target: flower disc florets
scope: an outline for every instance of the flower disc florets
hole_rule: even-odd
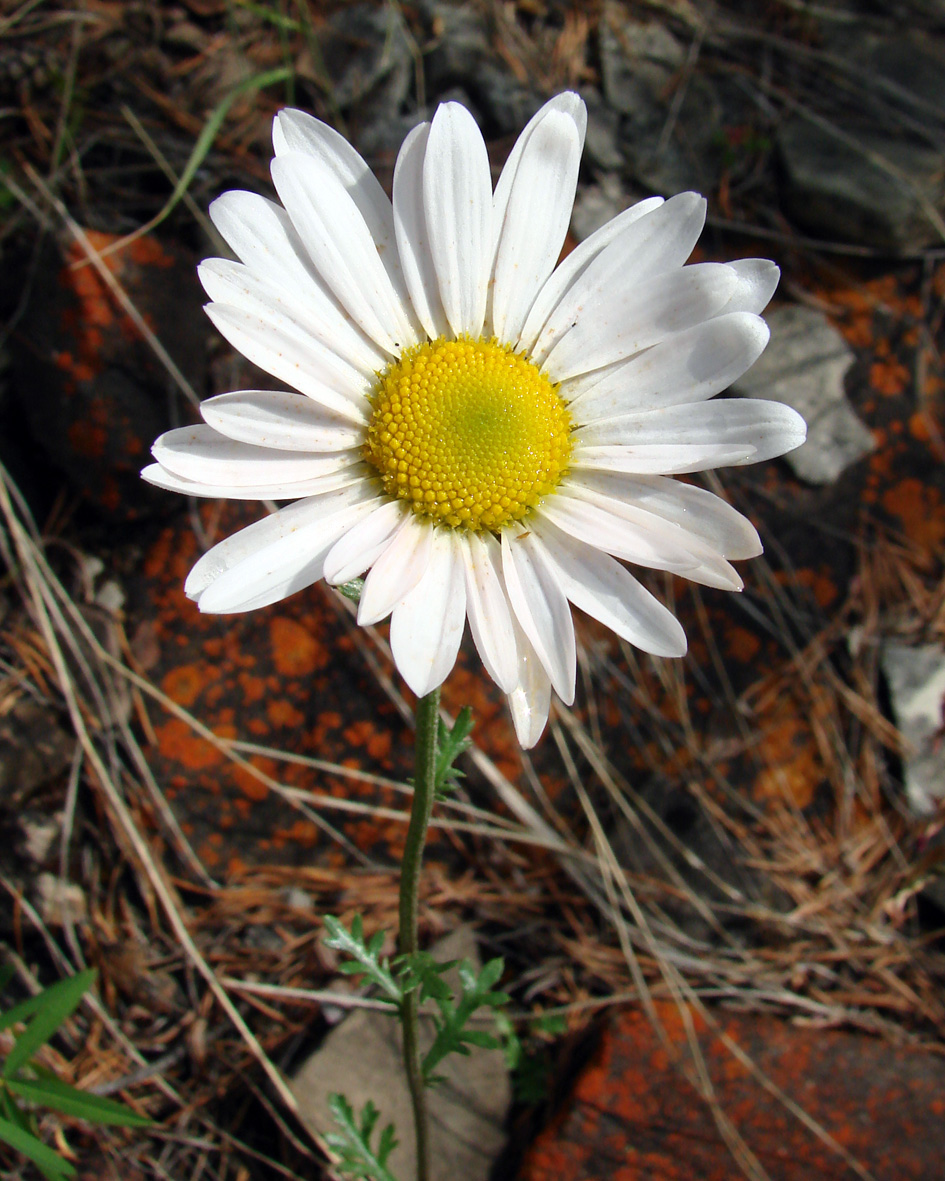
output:
[[[566,470],[571,448],[569,415],[556,387],[531,361],[494,341],[442,338],[410,349],[381,375],[373,400],[374,407],[364,449],[365,458],[378,470],[388,496],[407,500],[416,513],[453,528],[496,531],[509,522],[521,519],[554,489]]]

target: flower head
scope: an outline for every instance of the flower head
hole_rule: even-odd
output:
[[[440,685],[455,663],[466,620],[487,671],[508,696],[521,744],[534,745],[547,720],[552,690],[569,704],[576,688],[572,603],[646,652],[682,656],[687,644],[679,622],[622,563],[670,571],[710,586],[738,590],[743,583],[729,562],[762,552],[755,528],[722,499],[671,476],[781,455],[804,441],[804,421],[785,405],[755,399],[711,400],[756,361],[769,336],[760,314],[775,289],[779,270],[767,260],[685,266],[705,222],[705,201],[694,193],[641,201],[598,230],[556,266],[571,215],[587,119],[581,98],[568,92],[547,102],[520,135],[493,191],[485,143],[468,111],[449,102],[407,136],[397,159],[391,203],[359,154],[334,130],[300,111],[285,110],[275,118],[272,175],[281,206],[249,192],[227,192],[210,207],[213,221],[240,261],[208,260],[199,268],[214,324],[236,348],[295,392],[239,391],[208,399],[201,407],[205,425],[171,431],[156,441],[146,480],[190,495],[294,502],[214,546],[193,568],[184,588],[204,612],[231,613],[271,604],[321,579],[339,585],[367,572],[357,616],[365,626],[391,616],[390,641],[397,668],[419,696]]]

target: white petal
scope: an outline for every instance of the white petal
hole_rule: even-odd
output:
[[[518,654],[513,620],[501,574],[501,549],[494,535],[469,532],[460,547],[465,565],[467,612],[471,632],[484,666],[497,685],[506,693],[513,691],[518,679]]]
[[[569,475],[569,486],[576,490],[582,488],[638,506],[681,527],[710,546],[729,559],[748,559],[759,555],[764,551],[756,530],[750,521],[720,497],[704,489],[663,476],[637,476],[576,470]]]
[[[373,564],[362,589],[358,612],[358,623],[363,626],[377,623],[388,615],[396,604],[405,597],[422,578],[428,566],[432,549],[434,528],[428,520],[421,520],[411,510],[393,535],[387,547]]]
[[[387,352],[394,355],[416,342],[418,337],[402,295],[396,291],[378,253],[376,244],[359,209],[343,185],[329,167],[313,157],[298,152],[273,159],[271,167],[273,182],[319,274],[361,330]]]
[[[540,511],[535,516],[533,527],[545,546],[547,556],[556,570],[564,592],[573,604],[637,647],[659,656],[676,657],[684,655],[687,648],[685,632],[676,617],[613,558],[570,537],[542,519]]]
[[[576,313],[576,318],[545,359],[543,368],[557,381],[609,364],[635,353],[711,317],[728,298],[737,283],[735,273],[727,265],[707,263],[688,266],[661,274],[630,289],[624,289],[617,298],[603,289],[590,293],[586,302]]]
[[[610,304],[634,306],[635,293],[659,275],[679,270],[688,259],[704,226],[706,207],[705,199],[694,193],[682,193],[670,199],[626,228],[593,260],[579,279],[575,281],[548,318],[532,350],[533,359],[539,364],[551,354],[555,346],[585,315],[605,313]],[[592,362],[583,368],[597,368]]]
[[[369,166],[345,138],[332,128],[304,112],[286,108],[275,117],[273,132],[273,143],[277,157],[299,151],[317,160],[340,181],[362,216],[393,286],[403,302],[407,299],[397,251],[391,202]]]
[[[390,642],[395,664],[408,685],[419,698],[441,685],[454,666],[464,629],[466,614],[466,598],[463,561],[459,553],[459,541],[452,529],[435,529],[429,564],[420,582],[393,608],[390,629]]]
[[[787,405],[763,399],[731,398],[629,414],[587,424],[575,431],[574,440],[592,447],[618,445],[633,447],[672,440],[674,445],[701,444],[705,442],[723,445],[743,446],[754,451],[744,462],[757,462],[780,455],[799,446],[806,438],[806,425],[800,415]]]
[[[530,749],[537,743],[547,723],[551,699],[551,683],[535,652],[520,626],[516,623],[516,645],[519,652],[519,667],[517,684],[508,695],[508,701],[517,738],[523,749]]]
[[[663,197],[652,197],[638,203],[621,213],[596,231],[574,249],[558,266],[538,294],[526,319],[517,347],[523,350],[531,350],[549,316],[575,282],[579,280],[596,257],[619,235],[637,220],[663,204]]]
[[[185,592],[198,603],[201,611],[223,614],[252,609],[279,601],[322,578],[324,557],[339,536],[380,503],[367,483],[363,482],[340,490],[296,502],[253,524],[215,546],[196,563],[185,584]]]
[[[492,191],[489,161],[484,141],[470,113],[458,103],[450,102],[438,107],[431,125],[423,166],[423,199],[428,238],[440,295],[447,318],[454,334],[479,337],[484,322],[492,245]]]
[[[282,322],[291,323],[292,329],[300,339],[314,341],[336,359],[335,365],[341,372],[352,371],[356,388],[361,389],[371,384],[375,373],[387,365],[386,356],[357,329],[331,295],[326,294],[320,306],[314,299],[307,299],[297,285],[284,279],[280,282],[258,274],[250,267],[226,259],[207,259],[198,266],[198,276],[211,301],[252,311],[264,317],[273,314],[283,318]]]
[[[741,578],[731,565],[702,538],[661,516],[603,494],[585,485],[575,485],[542,504],[542,516],[579,541],[636,564],[680,574],[690,580],[729,590],[741,590],[743,585]]]
[[[152,453],[159,464],[170,472],[186,480],[207,483],[251,486],[263,484],[288,484],[310,479],[335,470],[360,458],[355,452],[349,457],[327,456],[273,449],[236,441],[221,434],[207,424],[173,429],[160,436],[152,446]]]
[[[709,470],[714,468],[753,462],[755,448],[739,445],[712,443],[702,444],[652,444],[628,446],[611,445],[605,446],[575,445],[569,464],[575,469],[647,475],[652,474],[675,475]]]
[[[694,556],[681,537],[673,537],[674,531],[658,518],[643,511],[600,495],[587,496],[579,487],[548,498],[541,505],[541,516],[575,539],[619,558],[652,568],[688,575],[700,564],[700,559]]]
[[[763,259],[743,259],[727,264],[734,269],[738,277],[738,286],[720,313],[745,312],[760,314],[767,305],[774,293],[780,277],[780,270],[773,262]]]
[[[201,402],[200,410],[205,422],[231,439],[280,450],[333,453],[360,446],[364,439],[364,429],[349,419],[332,413],[303,395],[295,392],[253,390],[224,393]]]
[[[336,359],[314,339],[305,340],[300,336],[297,325],[274,313],[261,314],[222,304],[209,304],[204,309],[220,333],[244,356],[265,371],[311,398],[324,407],[355,422],[368,422],[370,407],[364,395],[367,383],[352,370],[345,372],[339,367]]]
[[[193,481],[180,477],[158,464],[149,465],[141,473],[142,478],[155,486],[184,495],[218,499],[257,500],[292,500],[312,496],[356,483],[364,483],[365,473],[358,463],[360,457],[356,454],[346,459],[331,457],[333,462],[322,474],[299,481],[252,484],[213,483],[206,480]]]
[[[383,355],[356,326],[317,273],[307,252],[287,213],[279,205],[253,193],[235,191],[224,194],[209,207],[212,220],[237,255],[256,276],[274,286],[277,291],[292,297],[292,310],[303,317],[310,331],[350,361],[369,373],[383,365]],[[224,260],[208,260],[202,265],[211,267]]]
[[[309,155],[322,163],[336,175],[361,213],[375,242],[380,246],[393,246],[393,225],[391,203],[368,165],[352,145],[336,130],[305,112],[287,107],[275,116],[273,128],[273,144],[276,157],[297,153]]]
[[[574,700],[576,668],[576,648],[572,617],[567,599],[545,557],[543,547],[531,533],[505,529],[501,536],[503,573],[511,605],[518,621],[532,645],[556,692],[565,704],[571,704]]]
[[[672,336],[631,358],[564,382],[559,393],[568,402],[573,422],[579,424],[637,409],[646,409],[705,400],[727,388],[750,367],[762,352],[769,338],[768,326],[757,316],[745,313],[735,313],[715,318]]]
[[[413,129],[404,140],[396,161],[393,180],[393,213],[397,245],[407,288],[417,317],[431,340],[448,334],[449,326],[442,303],[429,238],[423,202],[423,165],[430,132],[430,123],[422,123]]]
[[[494,199],[494,228],[496,243],[491,292],[492,332],[501,342],[511,343],[517,341],[535,297],[555,267],[568,230],[574,198],[586,126],[586,109],[577,94],[562,94],[548,102],[529,123],[518,140],[499,178]]]
[[[324,565],[324,577],[330,584],[342,584],[362,574],[371,567],[388,546],[393,535],[403,522],[405,514],[410,511],[403,501],[395,500],[384,503],[367,518],[358,522],[337,541],[327,556]]]

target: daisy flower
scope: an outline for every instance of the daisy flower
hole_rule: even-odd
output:
[[[469,111],[451,101],[408,135],[397,158],[391,202],[362,158],[336,131],[299,110],[283,110],[274,120],[272,177],[281,205],[249,192],[227,192],[211,206],[210,217],[239,260],[209,259],[198,268],[213,323],[236,349],[292,390],[232,392],[202,403],[204,424],[170,431],[156,441],[147,481],[189,495],[293,502],[216,545],[195,564],[184,587],[203,612],[232,613],[272,604],[320,580],[339,585],[366,574],[357,614],[362,626],[390,618],[390,643],[397,668],[418,697],[438,687],[453,667],[467,621],[484,666],[509,700],[519,742],[530,748],[547,723],[552,691],[569,705],[575,693],[576,650],[571,603],[647,653],[680,657],[687,647],[682,625],[622,564],[672,572],[709,586],[737,590],[743,583],[729,561],[762,553],[755,527],[723,500],[672,476],[768,459],[797,447],[805,437],[804,421],[786,405],[763,400],[710,400],[750,367],[769,339],[760,314],[777,286],[778,268],[765,260],[685,265],[705,224],[705,199],[694,193],[644,200],[604,225],[556,266],[570,221],[586,125],[582,99],[569,92],[550,100],[524,128],[493,190],[486,145]]]

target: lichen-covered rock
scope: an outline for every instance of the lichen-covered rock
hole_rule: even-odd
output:
[[[112,520],[132,520],[166,505],[166,498],[139,478],[154,438],[176,422],[186,421],[197,413],[178,395],[172,377],[76,243],[61,252],[51,252],[39,266],[29,303],[11,338],[12,388],[33,439],[83,498]],[[207,329],[193,259],[181,248],[147,235],[102,260],[178,367],[200,389]],[[99,251],[117,241],[114,235],[89,230],[88,241]]]

